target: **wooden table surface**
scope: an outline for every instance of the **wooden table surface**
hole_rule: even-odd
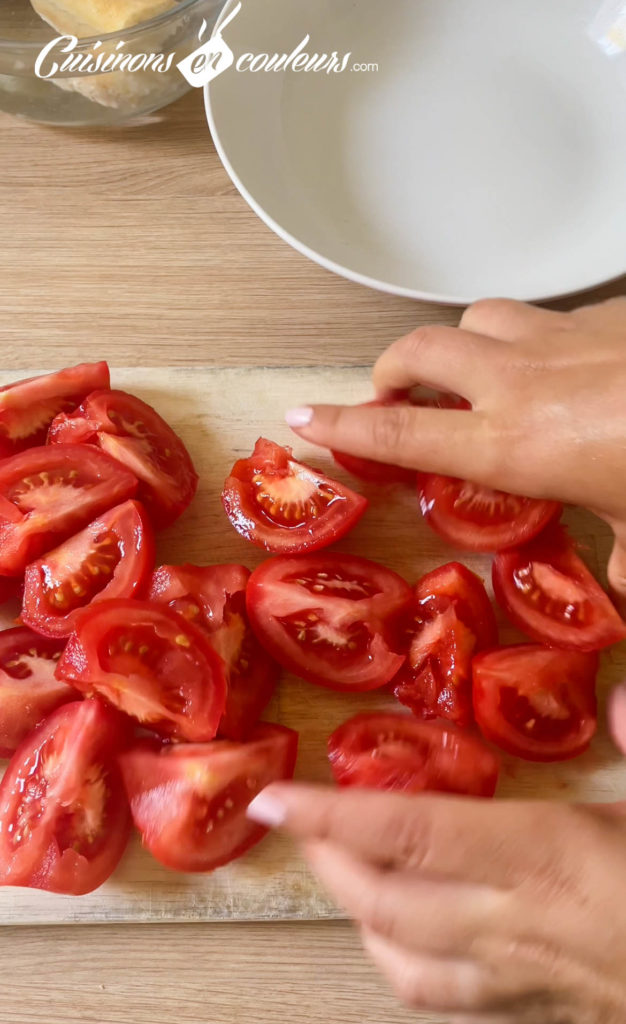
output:
[[[367,290],[335,277],[307,261],[274,236],[249,210],[222,169],[205,126],[200,94],[194,92],[166,111],[162,121],[110,133],[49,129],[0,117],[0,215],[1,219],[0,334],[4,368],[60,365],[90,358],[107,358],[114,365],[369,365],[385,345],[422,322],[457,324],[460,310],[415,303]],[[399,1008],[361,954],[357,935],[347,923],[4,928],[0,933],[0,1024],[267,1024],[283,1018],[291,1024],[400,1024],[421,1019]],[[626,278],[590,295],[556,304],[562,307],[626,291]]]

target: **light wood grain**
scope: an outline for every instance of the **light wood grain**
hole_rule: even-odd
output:
[[[136,129],[106,132],[54,130],[0,116],[0,198],[2,273],[0,277],[0,347],[3,368],[52,366],[103,355],[115,365],[246,366],[369,365],[387,343],[421,323],[457,324],[459,310],[414,303],[369,291],[330,275],[290,249],[259,222],[236,193],[220,165],[205,127],[201,96],[192,93],[152,122]],[[357,936],[344,923],[107,926],[75,928],[5,928],[0,931],[0,1020],[5,1024],[128,1024],[273,1024],[282,1017],[299,1024],[397,1024],[436,1018],[403,1012],[360,956]],[[556,304],[564,307],[626,291],[626,278],[592,294]]]
[[[350,478],[331,462],[327,454],[293,438],[278,412],[292,401],[359,401],[369,397],[369,371],[357,368],[138,369],[114,369],[113,385],[130,389],[157,407],[188,442],[202,480],[198,496],[183,518],[159,538],[159,560],[173,562],[242,562],[253,568],[267,556],[240,538],[230,526],[218,498],[233,460],[250,451],[259,434],[287,444],[296,440],[295,454],[348,482]],[[78,900],[29,890],[0,889],[0,916],[8,924],[105,921],[311,919],[335,915],[335,910],[310,876],[288,840],[274,834],[246,857],[209,876],[183,876],[165,870],[134,842],[116,875],[99,891]],[[490,573],[490,557],[460,555],[441,541],[420,519],[414,488],[365,489],[372,505],[358,527],[338,546],[342,550],[364,554],[395,569],[412,582],[437,565],[459,556],[487,580]],[[334,693],[286,675],[267,716],[297,730],[301,736],[297,777],[314,781],[330,781],[325,749],[327,735],[343,721],[360,710],[397,707],[389,694],[346,695]],[[561,799],[609,800],[626,796],[626,764],[616,755],[603,729],[589,753],[575,761],[547,767],[505,758],[499,795]],[[609,535],[607,527],[581,512],[569,516],[596,572],[606,554]],[[611,652],[601,682],[602,689],[626,674],[626,659],[621,651]],[[504,625],[504,635],[512,639],[514,632]],[[0,373],[0,386],[11,376]]]

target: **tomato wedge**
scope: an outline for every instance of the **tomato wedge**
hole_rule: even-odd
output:
[[[222,660],[213,650],[202,632],[171,610],[140,601],[119,599],[97,603],[82,613],[57,668],[57,676],[68,681],[85,695],[98,694],[141,723],[164,736],[192,742],[203,742],[213,739],[225,706],[226,686]]]
[[[95,517],[133,495],[137,487],[136,478],[121,465],[96,448],[79,445],[60,445],[55,448],[45,447],[31,448],[0,463],[0,574],[18,576],[33,559],[85,526]]]
[[[245,593],[250,571],[241,565],[219,565],[200,567],[187,564],[180,566],[162,566],[153,573],[150,583],[148,597],[154,603],[167,605],[206,632],[212,645],[224,662],[228,686],[226,705],[217,735],[235,740],[243,741],[260,718],[274,692],[280,668],[259,643],[249,624],[245,607]]]
[[[531,761],[546,762],[566,760],[577,756],[587,749],[597,729],[597,708],[595,684],[599,660],[597,654],[563,650],[528,644],[507,647],[477,655],[473,665],[473,690],[476,721],[486,738],[511,754]]]
[[[251,457],[237,461],[225,483],[222,499],[227,516],[240,535],[265,550],[284,554],[318,550],[345,536],[363,516],[368,504],[365,498],[314,469],[294,459],[291,450],[260,438]]]
[[[481,579],[460,563],[453,562],[438,568],[421,579],[415,587],[415,598],[408,659],[393,682],[395,696],[419,717],[426,718],[440,717],[448,719],[466,727],[472,720],[471,662],[476,651],[497,644],[497,626],[494,612]]]
[[[72,409],[90,392],[99,388],[108,388],[110,382],[109,369],[106,362],[80,364],[51,374],[25,379],[4,387],[0,388],[0,455],[6,456],[27,447],[44,444],[47,430],[55,416],[63,411]]]
[[[374,712],[359,714],[342,724],[328,739],[328,752],[333,774],[339,785],[416,793],[428,790],[484,797],[493,797],[497,785],[499,766],[498,759],[477,737],[442,723],[419,721],[410,715]]]
[[[146,506],[156,527],[161,528],[172,524],[189,505],[197,489],[198,477],[189,454],[181,439],[153,408],[136,397],[122,391],[98,390],[88,396],[79,408],[70,414],[61,414],[53,422],[48,435],[48,443],[85,443],[97,445],[133,472],[139,481],[138,496]]]
[[[599,650],[626,638],[626,626],[608,597],[577,554],[574,545],[562,528],[556,527],[518,550],[498,554],[493,563],[493,585],[496,598],[513,623],[535,640],[554,646],[585,651]]]
[[[447,542],[460,549],[483,552],[498,551],[511,548],[531,540],[561,514],[562,506],[558,503],[520,497],[455,478],[423,473],[418,476],[418,489],[421,510],[427,523]]]
[[[356,477],[367,482],[382,485],[396,483],[415,485],[417,474],[416,470],[359,457],[343,452],[332,450],[331,453],[335,461],[343,468]],[[406,403],[378,400],[366,403],[362,403],[361,407],[387,407]]]
[[[81,701],[67,704],[56,711],[25,739],[14,755],[0,785],[0,884],[41,889],[63,894],[82,895],[97,889],[114,871],[126,847],[130,830],[130,815],[116,758],[127,739],[127,731],[118,713],[94,701]]]
[[[292,778],[296,762],[298,735],[290,729],[264,723],[256,727],[248,743],[242,744],[221,740],[208,744],[190,744],[157,748],[145,742],[123,754],[120,761],[135,824],[141,833],[143,843],[157,860],[172,869],[184,872],[210,872],[241,856],[266,835],[268,830],[246,818],[246,809],[254,797],[271,782]]]
[[[400,576],[385,567],[360,557],[337,553],[312,555],[276,558],[265,562],[252,573],[247,590],[247,608],[252,627],[265,648],[283,667],[314,684],[341,691],[365,691],[384,686],[398,672],[406,657],[399,652],[402,643],[400,621],[412,602],[411,588]]]
[[[0,757],[7,757],[14,752],[25,737],[49,714],[65,703],[76,700],[76,691],[66,683],[56,678],[55,669],[64,647],[63,641],[42,638],[24,626],[0,631]]]

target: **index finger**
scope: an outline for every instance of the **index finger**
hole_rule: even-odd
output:
[[[319,786],[272,784],[253,800],[248,809],[249,816],[265,824],[283,828],[300,841],[323,840],[344,848],[357,857],[378,866],[411,869],[427,876],[463,880],[506,887],[520,883],[531,873],[538,857],[553,856],[546,824],[545,803],[496,801],[429,794],[410,795],[354,789],[341,791]],[[551,810],[557,837],[561,826],[559,810],[557,805]]]

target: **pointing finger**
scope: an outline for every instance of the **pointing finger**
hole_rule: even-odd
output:
[[[490,428],[489,421],[479,412],[431,409],[399,404],[388,406],[357,406],[353,407],[322,405],[291,410],[286,415],[286,420],[298,435],[317,445],[357,456],[421,471],[465,478],[489,486],[506,456],[502,449],[502,443]]]

